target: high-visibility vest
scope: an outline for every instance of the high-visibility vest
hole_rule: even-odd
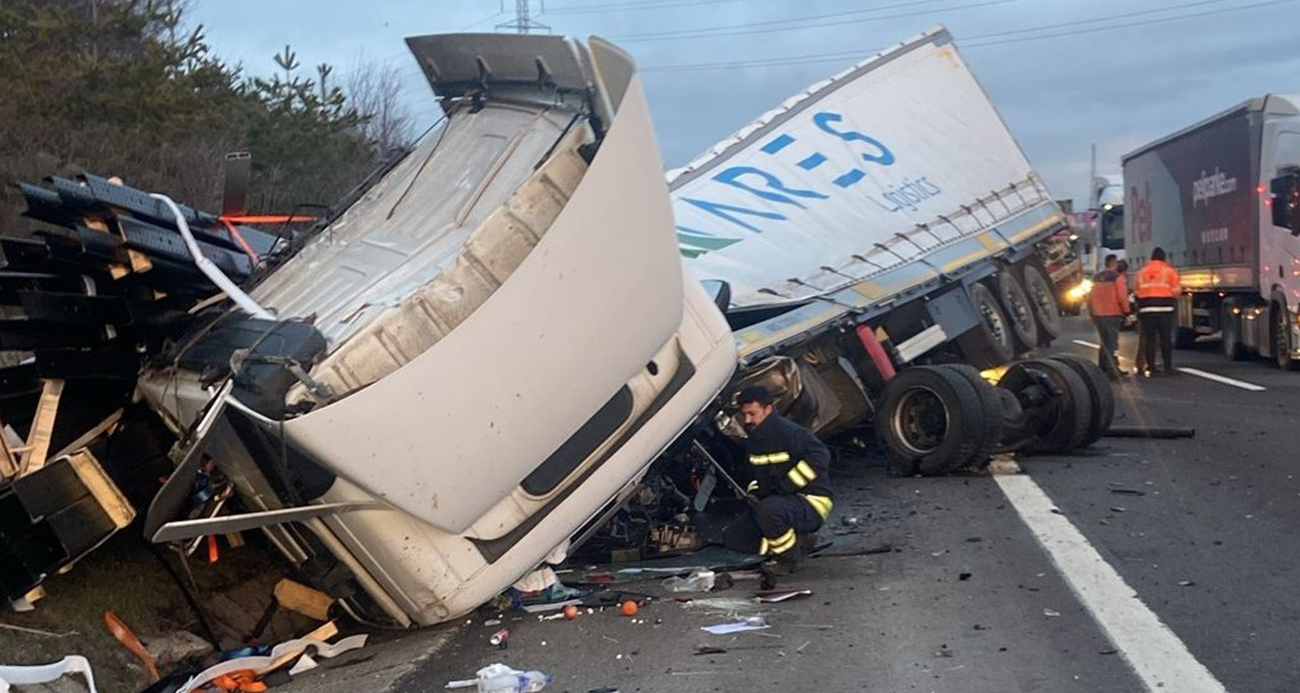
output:
[[[1181,290],[1179,276],[1176,270],[1166,262],[1158,260],[1152,260],[1145,265],[1137,272],[1136,279],[1135,294],[1139,299],[1148,298],[1175,298]]]

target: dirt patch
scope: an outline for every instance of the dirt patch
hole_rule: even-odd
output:
[[[0,664],[35,664],[56,661],[69,654],[81,654],[91,662],[99,689],[108,693],[138,691],[148,683],[144,667],[109,635],[103,620],[104,611],[112,611],[144,641],[182,629],[203,637],[205,632],[177,586],[140,537],[136,526],[124,530],[62,575],[52,576],[43,583],[46,593],[32,612],[18,613],[0,606],[0,623],[45,631],[61,635],[45,636],[0,627]],[[202,548],[188,559],[198,590],[196,594],[223,649],[240,646],[272,599],[272,587],[285,573],[284,563],[253,534],[242,548],[229,548],[222,539],[220,560],[210,564]],[[277,642],[313,628],[313,622],[280,609],[259,642]],[[163,549],[167,558],[183,577],[176,555]]]

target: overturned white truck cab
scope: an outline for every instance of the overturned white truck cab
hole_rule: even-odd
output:
[[[627,54],[597,38],[585,45],[560,37],[461,34],[407,40],[448,118],[340,216],[248,293],[269,320],[232,310],[196,329],[140,377],[140,390],[186,442],[177,471],[153,503],[145,531],[154,541],[173,541],[237,529],[262,528],[285,555],[359,618],[402,625],[436,623],[466,612],[494,597],[634,487],[652,459],[674,440],[730,379],[737,362],[732,332],[710,297],[681,265],[663,168],[635,67]],[[209,459],[232,481],[247,512],[210,518],[179,518],[198,471]]]

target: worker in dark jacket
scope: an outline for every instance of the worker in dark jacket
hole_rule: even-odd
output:
[[[1098,365],[1114,380],[1124,374],[1117,359],[1119,332],[1125,317],[1129,311],[1128,292],[1126,278],[1117,271],[1118,259],[1116,255],[1110,254],[1105,257],[1104,263],[1105,269],[1094,277],[1094,283],[1089,295],[1089,312],[1097,330],[1100,343],[1098,358]]]
[[[815,533],[824,523],[832,508],[832,495],[829,477],[830,451],[811,431],[785,418],[775,411],[771,395],[761,386],[750,386],[743,389],[738,398],[744,425],[748,432],[745,447],[753,480],[749,484],[749,500],[753,509],[750,533],[757,541],[750,541],[748,546],[773,559],[764,569],[773,575],[790,574],[802,556],[815,540]]]
[[[1144,350],[1144,360],[1148,375],[1155,370],[1155,357],[1157,344],[1159,344],[1164,373],[1173,373],[1171,340],[1176,314],[1178,297],[1181,291],[1179,274],[1167,261],[1163,248],[1157,247],[1152,250],[1150,261],[1137,272],[1135,283],[1135,292],[1137,297],[1139,322]]]

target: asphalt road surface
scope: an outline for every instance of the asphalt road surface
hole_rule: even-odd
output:
[[[1022,458],[1020,475],[958,475],[939,478],[896,477],[877,461],[845,458],[834,471],[838,505],[824,533],[837,550],[891,545],[890,553],[813,559],[783,586],[811,589],[814,595],[759,608],[747,602],[757,584],[741,580],[731,590],[703,595],[689,606],[668,598],[655,600],[631,619],[606,609],[569,622],[505,615],[512,632],[509,650],[491,648],[481,614],[452,626],[412,634],[399,640],[407,664],[393,691],[433,691],[494,661],[553,674],[550,691],[906,691],[979,693],[1100,691],[1221,692],[1300,692],[1300,597],[1297,590],[1300,514],[1300,373],[1282,373],[1265,362],[1229,363],[1211,347],[1175,353],[1176,365],[1203,373],[1117,383],[1117,425],[1170,425],[1196,428],[1195,438],[1163,441],[1105,438],[1081,456]],[[1054,349],[1095,357],[1095,337],[1083,321],[1073,321]],[[762,613],[771,627],[755,632],[711,636],[699,627]],[[663,595],[653,581],[628,588]],[[1132,354],[1133,334],[1123,334],[1122,349]]]

